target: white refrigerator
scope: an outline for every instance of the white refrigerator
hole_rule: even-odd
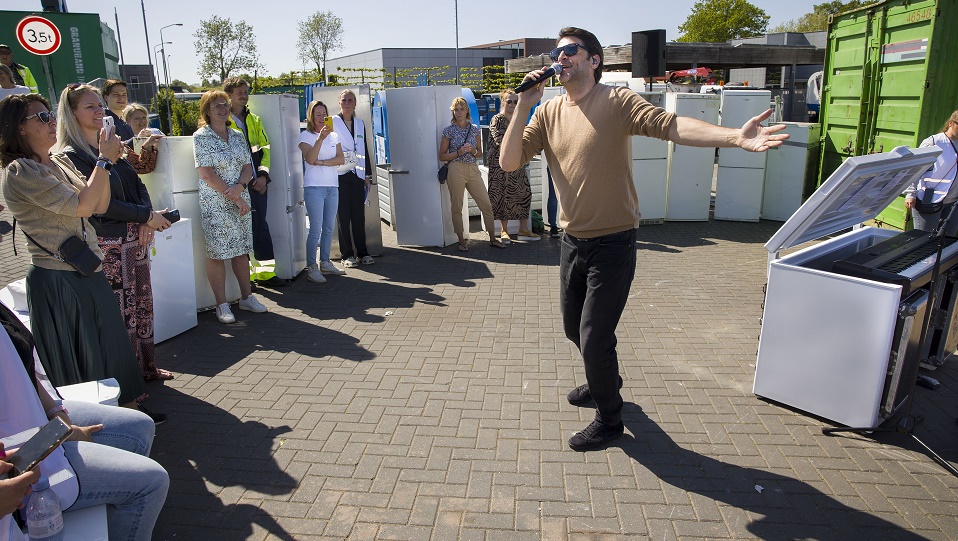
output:
[[[893,413],[895,393],[886,394],[895,385],[907,382],[895,380],[907,355],[919,342],[912,333],[920,322],[928,292],[920,287],[902,299],[903,286],[832,272],[833,264],[900,233],[892,230],[864,227],[812,245],[779,259],[778,252],[851,228],[873,218],[933,163],[940,152],[937,148],[909,149],[900,147],[892,152],[849,158],[834,173],[765,244],[769,254],[768,277],[753,389],[753,393],[848,426],[873,427]],[[896,327],[910,326],[909,336],[896,333]]]
[[[665,219],[667,211],[669,142],[664,140],[640,136],[633,136],[631,148],[632,156],[632,175],[639,202],[641,215],[641,224],[655,224],[662,223]],[[637,92],[641,97],[655,106],[665,108],[665,92]]]
[[[280,279],[293,279],[304,269],[306,264],[305,233],[305,206],[303,202],[303,176],[302,155],[298,147],[300,133],[299,100],[295,95],[260,94],[250,96],[248,106],[250,110],[261,118],[270,143],[270,182],[268,190],[267,220],[274,250],[274,271]]]
[[[707,148],[684,146],[669,142],[666,221],[708,221],[709,215],[714,165],[715,148]],[[718,96],[713,94],[666,93],[666,110],[681,116],[691,117],[714,124],[718,123],[720,101]]]
[[[781,146],[769,149],[767,158],[762,203],[762,219],[785,221],[802,205],[805,185],[814,186],[818,169],[820,124],[808,123],[782,122],[777,124],[785,125],[784,133],[790,136]]]
[[[718,152],[718,167],[714,208],[714,218],[718,220],[745,221],[760,221],[767,152],[751,152],[738,148],[720,148]],[[720,124],[725,127],[738,129],[751,119],[769,109],[771,92],[767,90],[722,90],[721,95]]]
[[[154,322],[154,342],[159,343],[197,326],[197,318],[195,282],[191,279],[194,275],[194,265],[191,219],[183,218],[167,229],[154,235],[154,243],[150,249],[151,269],[151,281],[153,292]]]
[[[457,242],[458,238],[453,230],[451,218],[451,203],[447,184],[440,184],[436,178],[439,167],[438,151],[443,128],[450,123],[451,114],[449,108],[454,98],[462,96],[461,87],[454,85],[394,88],[384,90],[388,119],[388,130],[390,157],[388,188],[390,195],[390,205],[398,244],[402,246],[444,246]],[[463,204],[464,225],[468,227],[468,206]]]

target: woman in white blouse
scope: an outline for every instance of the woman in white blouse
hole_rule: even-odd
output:
[[[309,280],[318,283],[323,283],[327,281],[324,274],[343,275],[345,271],[336,267],[330,260],[331,243],[339,202],[339,184],[337,166],[345,163],[344,152],[339,138],[328,120],[328,109],[322,101],[315,100],[309,104],[307,112],[307,129],[301,133],[299,145],[305,163],[304,186],[304,196],[309,222],[309,231],[306,242],[307,276]],[[317,246],[320,252],[319,263],[317,266]]]

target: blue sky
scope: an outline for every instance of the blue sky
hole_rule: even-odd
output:
[[[160,43],[159,28],[170,24],[183,23],[183,27],[170,27],[163,31],[170,60],[171,77],[191,83],[199,82],[193,35],[201,21],[215,14],[237,21],[241,19],[252,25],[261,59],[270,76],[304,68],[296,53],[297,23],[316,11],[332,11],[344,20],[343,48],[332,53],[333,57],[384,47],[454,47],[456,42],[456,0],[429,0],[414,2],[391,0],[366,0],[354,3],[307,2],[288,0],[233,0],[225,2],[186,0],[141,0],[145,8],[151,46]],[[460,0],[458,4],[459,42],[461,47],[523,37],[554,37],[562,26],[579,26],[594,32],[603,45],[620,45],[631,41],[631,32],[659,28],[667,29],[667,40],[679,37],[677,28],[689,15],[696,0],[622,0],[602,3],[585,0],[554,0],[537,3],[536,14],[522,8],[530,3],[467,2]],[[148,51],[144,37],[143,13],[140,0],[67,0],[70,12],[100,13],[102,21],[115,29],[114,7],[119,20],[124,56],[127,63],[147,63]],[[800,17],[822,0],[750,0],[771,17],[770,27]],[[40,0],[4,0],[3,10],[40,11]]]

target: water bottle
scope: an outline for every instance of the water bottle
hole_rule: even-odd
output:
[[[62,541],[64,537],[64,526],[59,498],[50,487],[47,477],[41,477],[39,481],[32,486],[33,491],[26,507],[26,519],[29,539],[40,541]]]

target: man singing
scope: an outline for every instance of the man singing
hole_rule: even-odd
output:
[[[679,117],[653,106],[629,89],[598,84],[603,67],[603,50],[595,35],[585,30],[568,26],[560,31],[558,47],[551,52],[552,60],[563,65],[559,78],[567,92],[540,105],[526,128],[517,122],[511,123],[505,135],[500,161],[504,171],[516,170],[543,150],[553,177],[560,208],[560,226],[566,230],[561,240],[560,265],[560,306],[566,336],[576,344],[583,358],[587,383],[572,390],[567,397],[571,405],[586,405],[594,401],[597,411],[594,422],[570,438],[569,446],[578,452],[597,449],[622,436],[624,428],[621,419],[623,403],[619,390],[623,383],[618,373],[615,329],[625,306],[635,272],[637,231],[640,221],[639,203],[632,179],[629,145],[631,136],[640,135],[673,141],[678,144],[706,147],[735,147],[760,152],[779,145],[789,136],[778,133],[784,126],[770,128],[759,125],[771,115],[771,110],[751,119],[739,130],[720,127],[686,117]],[[533,105],[543,97],[542,83],[520,94],[514,118],[526,118]],[[525,82],[542,77],[544,69],[528,73]]]

